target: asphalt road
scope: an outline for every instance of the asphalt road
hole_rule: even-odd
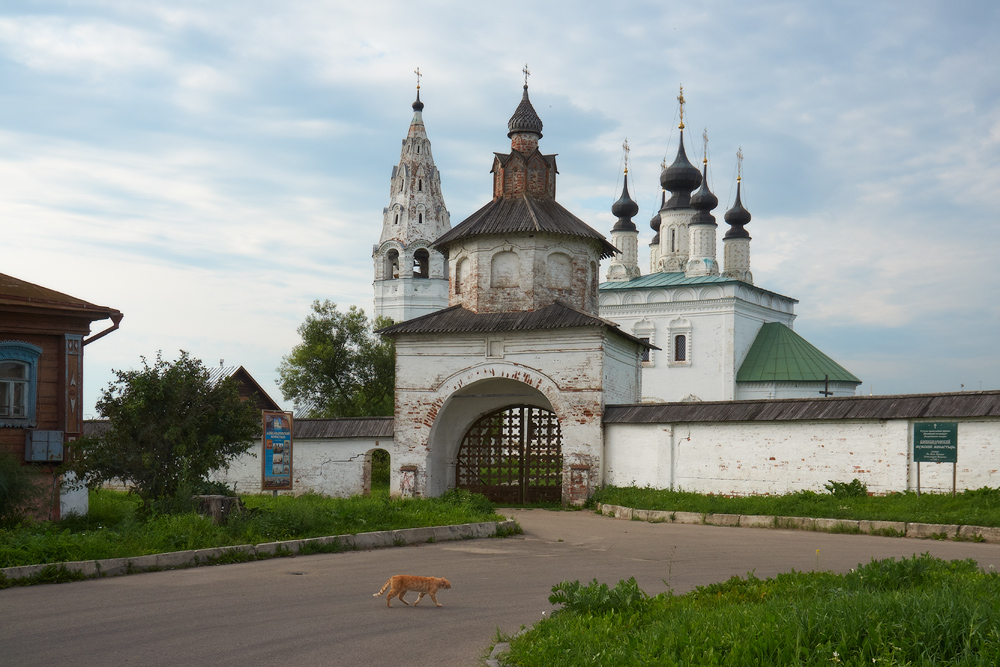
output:
[[[752,571],[761,578],[793,569],[843,571],[874,558],[898,557],[927,552],[943,558],[976,558],[983,567],[1000,566],[1000,545],[949,542],[762,529],[644,523],[617,520],[585,512],[508,510],[526,530],[523,536],[441,543],[360,552],[275,559],[251,563],[150,573],[108,579],[0,590],[0,665],[122,666],[131,665],[239,666],[272,665],[410,665],[476,666],[498,630],[509,633],[532,624],[553,607],[547,601],[552,585],[564,580],[598,580],[611,584],[634,575],[645,592],[655,594],[670,588],[678,592]],[[440,609],[425,598],[419,607],[405,607],[394,600],[392,609],[372,596],[393,573],[448,577],[454,588],[439,593]]]

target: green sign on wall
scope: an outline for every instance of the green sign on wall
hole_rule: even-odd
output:
[[[936,422],[934,423],[915,423],[913,440],[914,462],[957,463],[957,422]]]

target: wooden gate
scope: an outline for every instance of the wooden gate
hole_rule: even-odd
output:
[[[484,495],[496,503],[562,502],[562,476],[561,433],[557,417],[552,411],[532,406],[522,405],[502,409],[486,415],[472,425],[465,436],[459,450],[456,472],[456,486]]]

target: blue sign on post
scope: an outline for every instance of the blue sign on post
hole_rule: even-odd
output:
[[[273,412],[263,411],[262,489],[263,490],[293,490],[292,477],[292,414],[284,412]]]

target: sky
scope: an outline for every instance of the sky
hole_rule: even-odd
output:
[[[531,99],[544,124],[541,150],[558,155],[557,200],[607,236],[614,221],[609,209],[622,190],[623,141],[630,145],[629,187],[639,207],[641,267],[648,272],[649,220],[658,208],[660,162],[677,154],[678,88],[684,86],[687,154],[699,164],[708,131],[709,185],[719,198],[720,256],[723,214],[735,197],[737,149],[743,149],[743,202],[751,214],[751,267],[756,285],[798,299],[794,329],[863,380],[860,394],[924,393],[1000,388],[1000,297],[1000,39],[1000,3],[985,1],[836,2],[598,1],[475,3],[446,1],[32,1],[4,0],[0,13],[0,272],[124,312],[121,329],[85,348],[85,416],[114,375],[162,352],[169,359],[183,350],[211,365],[243,366],[284,406],[275,370],[299,339],[296,331],[317,298],[372,311],[372,253],[389,199],[389,178],[411,119],[418,66],[424,119],[452,222],[457,224],[491,199],[493,151],[509,151],[506,124],[520,100],[526,64]]]

